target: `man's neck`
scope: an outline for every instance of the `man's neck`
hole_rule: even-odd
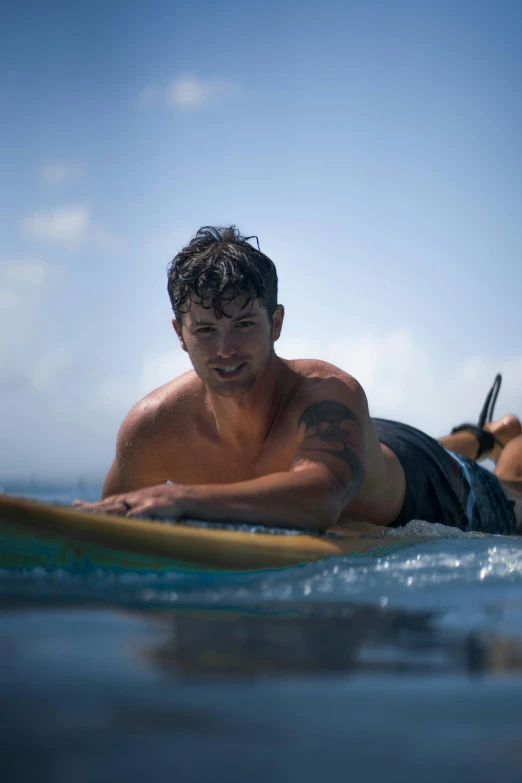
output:
[[[214,421],[218,435],[226,444],[234,448],[259,452],[273,424],[279,409],[288,368],[280,358],[273,354],[266,369],[249,391],[239,397],[221,397],[208,388],[206,397],[208,410]]]

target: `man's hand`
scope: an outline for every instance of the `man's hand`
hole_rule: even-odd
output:
[[[183,486],[172,484],[161,484],[156,486],[149,487],[138,490],[110,496],[101,501],[93,502],[76,501],[72,504],[77,508],[93,513],[106,514],[112,514],[129,517],[144,517],[164,519],[182,519],[185,509],[183,501],[184,495]]]

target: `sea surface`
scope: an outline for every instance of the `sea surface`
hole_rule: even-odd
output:
[[[522,777],[522,538],[470,535],[439,525],[428,528],[435,536],[425,543],[380,558],[347,556],[298,567],[240,575],[194,575],[174,572],[160,577],[96,573],[85,576],[42,570],[0,574],[0,781],[40,781],[59,783],[114,783],[118,781],[318,781],[327,775],[352,781],[465,780],[521,783]],[[2,488],[11,493],[69,504],[76,497],[95,499],[101,490],[97,485],[55,486],[11,484]],[[410,522],[409,532],[425,533],[426,522]]]

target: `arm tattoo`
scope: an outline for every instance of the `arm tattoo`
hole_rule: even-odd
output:
[[[305,449],[324,452],[340,458],[349,465],[352,475],[352,490],[357,491],[363,483],[365,476],[365,469],[360,459],[354,451],[354,444],[349,430],[342,428],[342,424],[352,420],[358,427],[360,425],[358,417],[346,406],[333,400],[324,400],[313,404],[304,411],[299,419],[298,426],[305,425],[305,440],[317,439],[323,442],[328,448],[320,448],[316,446],[305,446]]]

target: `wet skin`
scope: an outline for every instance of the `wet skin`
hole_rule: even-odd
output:
[[[379,443],[371,420],[364,391],[354,378],[333,365],[315,360],[283,360],[275,355],[274,344],[281,332],[284,310],[279,305],[271,321],[259,299],[245,306],[244,296],[226,305],[226,317],[217,318],[213,310],[193,303],[182,323],[172,322],[182,348],[189,353],[194,369],[148,395],[134,407],[123,422],[118,437],[116,457],[105,482],[102,501],[94,504],[79,503],[85,510],[134,516],[189,518],[257,523],[359,534],[377,534],[398,515],[404,498],[405,484],[403,469],[393,452]]]

